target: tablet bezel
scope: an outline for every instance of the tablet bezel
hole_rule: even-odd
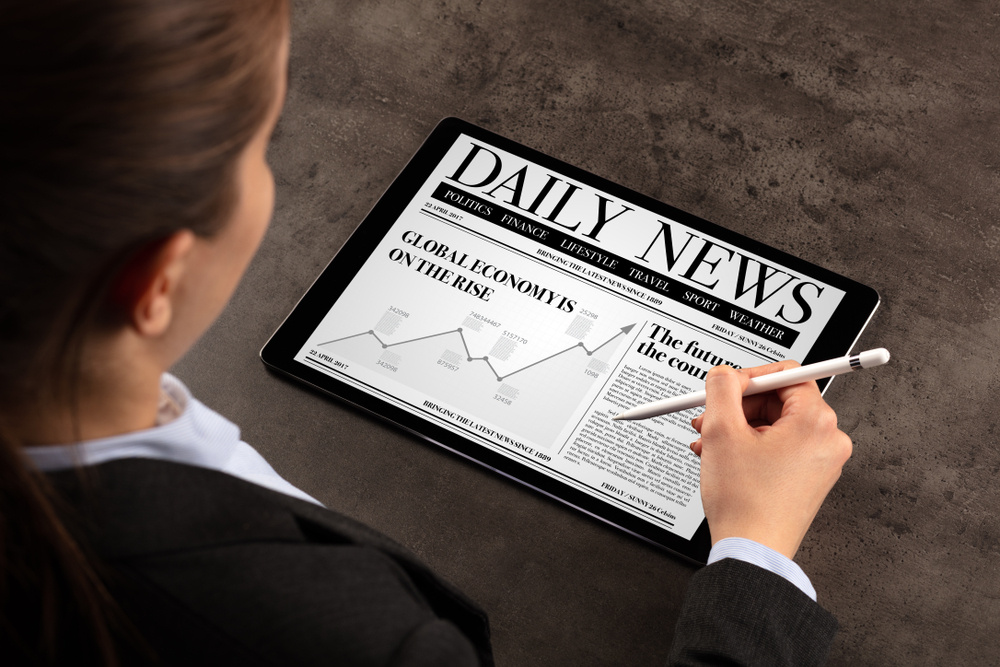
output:
[[[355,405],[412,433],[656,545],[663,547],[696,563],[704,563],[710,549],[709,531],[704,519],[691,540],[684,539],[527,466],[491,450],[360,389],[294,360],[295,356],[368,259],[370,255],[408,205],[455,140],[463,134],[492,145],[637,206],[646,209],[842,290],[845,296],[803,362],[808,363],[848,354],[878,306],[880,298],[874,289],[603,178],[457,118],[447,118],[440,122],[263,347],[259,356],[268,367],[304,383],[325,394]],[[829,379],[819,383],[824,390]]]

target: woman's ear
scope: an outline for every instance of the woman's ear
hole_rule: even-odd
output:
[[[142,337],[158,337],[166,331],[173,318],[178,285],[186,270],[196,236],[189,230],[185,229],[143,247],[124,266],[112,287],[113,302],[129,326]]]

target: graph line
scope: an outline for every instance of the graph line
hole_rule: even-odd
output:
[[[473,357],[461,327],[446,331],[387,344],[372,330],[346,336],[328,341],[317,345],[319,347],[363,336],[372,336],[385,349],[399,346],[428,339],[457,333],[461,340],[469,362],[478,361],[484,362],[496,376],[498,383],[514,375],[576,349],[582,349],[589,357],[621,336],[628,334],[634,328],[635,322],[621,329],[607,340],[593,349],[589,349],[581,342],[504,375],[501,375],[491,362],[488,356]]]
[[[446,335],[457,332],[461,334],[461,330],[458,329],[448,331],[429,335],[404,341],[388,344],[383,344],[387,347],[392,347],[396,346],[428,339]]]

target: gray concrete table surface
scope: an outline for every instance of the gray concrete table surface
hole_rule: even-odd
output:
[[[1000,319],[997,284],[1000,190],[997,118],[1000,113],[1000,4],[986,1],[744,0],[425,2],[295,0],[289,96],[269,154],[278,186],[275,220],[247,276],[220,320],[175,370],[201,399],[234,421],[280,473],[330,506],[367,523],[405,544],[489,610],[500,665],[650,665],[663,662],[692,567],[652,547],[352,409],[271,375],[258,360],[258,350],[438,121],[454,114],[683,209],[877,288],[884,302],[857,349],[885,346],[894,354],[891,366],[834,383],[827,395],[855,444],[854,453],[796,557],[841,625],[831,665],[967,665],[1000,663],[1000,453],[998,446]]]

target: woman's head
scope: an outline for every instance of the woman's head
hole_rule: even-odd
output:
[[[0,544],[20,547],[0,551],[3,632],[32,632],[28,645],[55,647],[55,615],[61,599],[91,624],[105,658],[110,636],[103,620],[100,582],[58,520],[43,478],[30,473],[16,446],[25,440],[16,423],[26,413],[74,402],[88,339],[135,324],[136,308],[156,306],[141,301],[161,267],[182,267],[185,278],[172,288],[186,290],[190,298],[170,302],[173,341],[166,357],[183,352],[221,309],[258,244],[270,214],[274,186],[263,158],[268,136],[280,108],[287,43],[287,0],[35,0],[6,4],[0,18]],[[27,604],[9,615],[11,595]]]
[[[273,110],[280,73],[276,64],[287,31],[286,0],[36,0],[5,8],[0,22],[0,204],[0,398],[0,403],[31,396],[37,388],[20,381],[60,354],[83,327],[113,324],[118,316],[113,287],[123,268],[158,242],[185,228],[204,239],[219,234],[239,204],[239,159]]]

